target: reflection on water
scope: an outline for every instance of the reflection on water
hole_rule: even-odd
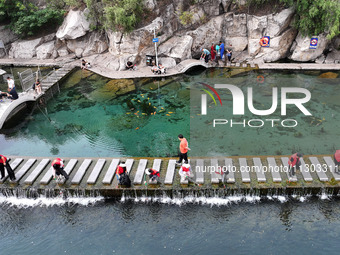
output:
[[[325,201],[320,198],[309,197],[307,202],[300,202],[298,198],[287,197],[285,202],[278,202],[279,199],[264,198],[254,203],[239,202],[226,205],[217,205],[185,203],[180,206],[164,203],[137,202],[132,201],[118,202],[107,201],[85,206],[67,203],[62,205],[23,208],[7,204],[0,204],[0,227],[2,254],[29,254],[40,254],[48,248],[48,253],[53,255],[62,253],[73,254],[145,254],[223,254],[227,251],[231,254],[313,254],[318,253],[337,254],[340,247],[337,237],[340,221],[337,216],[340,212],[340,201],[337,196]]]
[[[321,72],[311,71],[301,73],[287,72],[252,71],[241,69],[229,69],[210,69],[196,75],[184,75],[162,79],[110,80],[87,71],[78,70],[63,83],[60,94],[48,102],[46,107],[40,106],[32,117],[27,118],[26,123],[16,131],[7,130],[5,135],[0,133],[0,140],[3,154],[12,155],[51,156],[56,155],[74,157],[79,156],[86,157],[141,156],[168,157],[177,155],[178,145],[177,135],[181,133],[188,138],[191,149],[190,156],[246,155],[282,155],[289,154],[293,151],[301,151],[305,154],[331,154],[337,146],[336,138],[340,129],[339,114],[340,102],[338,78],[330,79],[318,78]],[[312,99],[306,106],[314,116],[304,116],[296,107],[288,110],[287,118],[297,119],[299,127],[288,129],[281,126],[254,128],[237,128],[229,129],[225,126],[212,127],[212,121],[215,117],[232,119],[231,110],[232,103],[230,93],[219,90],[225,109],[209,101],[208,116],[200,116],[200,98],[203,90],[197,87],[200,81],[212,85],[216,83],[228,83],[236,85],[244,91],[250,86],[254,87],[254,106],[258,109],[267,109],[271,107],[272,87],[286,86],[307,88],[312,94]],[[276,112],[269,117],[282,119],[279,104]],[[248,119],[260,118],[248,112],[241,118]],[[258,75],[264,76],[264,83],[258,83]]]

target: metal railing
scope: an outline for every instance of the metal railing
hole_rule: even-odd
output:
[[[32,69],[28,69],[22,72],[18,72],[18,74],[21,85],[23,91],[26,92],[30,90],[35,82],[41,75],[40,69],[37,70],[39,71],[33,72]]]

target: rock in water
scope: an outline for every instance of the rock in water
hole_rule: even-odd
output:
[[[331,72],[328,72],[324,73],[318,76],[318,78],[323,78],[334,79],[338,77],[338,74],[336,73]]]

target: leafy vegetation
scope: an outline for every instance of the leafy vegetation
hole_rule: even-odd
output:
[[[331,39],[339,34],[340,22],[340,2],[337,0],[280,0],[290,6],[294,6],[296,11],[297,17],[295,24],[296,27],[302,34],[311,36],[313,35],[317,35],[324,32],[328,32],[328,38]]]
[[[189,11],[185,11],[181,13],[179,17],[180,21],[180,23],[184,25],[188,25],[192,23],[193,17],[193,13]]]
[[[39,9],[34,5],[26,1],[14,0],[0,0],[0,22],[6,22],[10,26],[13,31],[21,37],[33,35],[41,30],[41,28],[55,26],[55,27],[63,21],[64,11],[59,9],[45,8],[47,9]]]
[[[17,20],[11,25],[13,31],[17,34],[21,36],[30,36],[35,34],[40,31],[41,28],[45,28],[48,26],[62,23],[64,11],[60,10],[46,9],[40,9],[42,10],[33,11],[23,16],[19,16]]]
[[[296,14],[294,25],[303,35],[308,35],[310,36],[317,35],[324,32],[328,33],[328,38],[331,39],[336,36],[340,34],[340,0],[281,0],[279,1],[287,7],[294,7]],[[247,4],[252,5],[259,7],[265,4],[271,3],[271,0],[250,0]]]
[[[108,28],[124,32],[129,32],[133,30],[137,24],[137,23],[141,21],[143,14],[143,1],[139,0],[104,0],[105,8],[104,6],[105,27]]]

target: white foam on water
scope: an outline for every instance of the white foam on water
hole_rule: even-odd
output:
[[[231,204],[236,204],[242,202],[255,203],[261,200],[261,196],[250,196],[234,195],[236,196],[223,197],[219,197],[215,196],[216,197],[193,196],[177,197],[172,198],[167,196],[157,197],[144,196],[140,197],[127,197],[123,196],[120,201],[123,203],[127,201],[132,201],[136,203],[154,203],[169,204],[181,206],[187,204],[195,204],[215,206],[223,206]],[[284,200],[282,196],[281,200]]]
[[[44,207],[61,206],[67,204],[87,206],[93,205],[97,203],[97,202],[104,201],[104,197],[69,197],[63,198],[62,196],[58,197],[48,198],[44,196],[42,196],[35,198],[30,198],[11,196],[6,197],[1,195],[0,198],[0,205],[4,205],[13,206],[20,208],[40,207]]]
[[[327,194],[323,193],[320,195],[319,194],[319,198],[322,200],[330,200],[330,198],[331,196]]]
[[[285,203],[287,201],[287,197],[280,195],[274,195],[273,198],[281,202],[281,203]]]

